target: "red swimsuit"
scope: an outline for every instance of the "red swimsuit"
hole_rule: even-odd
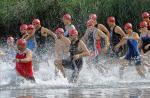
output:
[[[33,72],[32,65],[32,61],[25,63],[20,62],[16,62],[16,70],[19,74],[20,75],[25,78],[28,78],[33,77]],[[22,59],[26,58],[26,55],[27,51],[23,53],[17,53],[16,55],[16,59]]]
[[[101,51],[101,40],[99,39],[97,40],[96,41],[96,48],[98,52],[99,55]]]

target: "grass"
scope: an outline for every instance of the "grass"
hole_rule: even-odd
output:
[[[39,18],[41,21],[43,26],[44,26],[52,30],[54,30],[58,27],[63,27],[62,19],[61,19],[63,14],[65,13],[69,13],[71,14],[73,18],[73,22],[82,36],[86,29],[85,24],[87,20],[90,13],[96,13],[98,16],[98,22],[106,25],[106,18],[111,15],[115,16],[117,20],[117,24],[121,26],[123,26],[125,22],[132,22],[134,26],[136,32],[138,28],[138,24],[141,20],[141,12],[146,11],[150,12],[150,6],[149,8],[150,0],[0,0],[0,20],[1,18],[0,25],[0,32],[2,32],[0,35],[3,36],[12,35],[16,35],[17,37],[19,30],[19,25],[23,23],[25,23],[30,24],[33,18]]]

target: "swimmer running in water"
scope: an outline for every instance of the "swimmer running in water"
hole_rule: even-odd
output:
[[[116,51],[114,50],[116,49],[114,49],[117,44],[121,41],[122,37],[125,37],[126,36],[125,32],[121,29],[122,28],[117,25],[116,26],[116,22],[115,17],[111,16],[110,15],[107,19],[107,24],[109,25],[110,29],[110,52],[113,52],[110,54],[113,54],[113,56],[117,56],[117,57],[121,55],[120,53],[122,52],[123,48],[121,47]]]
[[[63,28],[57,28],[55,32],[57,36],[57,40],[55,42],[55,52],[56,60],[53,62],[57,62],[59,60],[63,59],[67,59],[69,56],[69,48],[71,43],[69,39],[68,38],[64,36],[64,32]],[[57,77],[58,73],[58,72],[56,68],[55,70],[55,74]]]
[[[147,27],[149,31],[150,29],[150,16],[148,12],[143,12],[142,15],[142,20],[147,22]]]
[[[127,36],[122,39],[120,43],[118,43],[115,47],[116,50],[118,50],[122,45],[127,44],[128,48],[128,51],[127,51],[125,56],[124,59],[121,60],[120,58],[120,61],[122,65],[120,68],[120,78],[122,78],[124,69],[128,66],[128,62],[134,61],[136,68],[136,69],[138,73],[141,77],[145,77],[144,70],[144,66],[141,65],[141,60],[139,51],[138,46],[138,42],[140,39],[140,38],[136,32],[133,32],[132,25],[131,23],[126,23],[124,27],[125,31],[127,34]]]
[[[109,39],[107,35],[100,30],[95,27],[94,20],[91,19],[87,21],[87,28],[86,32],[82,38],[82,39],[86,44],[88,48],[91,52],[90,55],[90,59],[87,61],[92,61],[87,63],[89,64],[90,63],[94,63],[95,66],[99,69],[100,72],[101,70],[99,68],[103,66],[103,65],[100,66],[98,63],[100,54],[103,52],[103,53],[107,53],[107,49],[109,48]],[[105,46],[102,50],[101,47],[101,42],[100,38],[102,37],[105,41]]]
[[[35,79],[33,74],[32,63],[32,53],[28,48],[27,50],[26,44],[26,40],[22,39],[18,39],[17,42],[17,47],[18,51],[16,55],[16,57],[14,61],[16,62],[16,67],[15,68],[17,73],[21,76],[28,80],[33,81],[31,82],[35,82]]]
[[[70,56],[68,59],[59,60],[55,61],[55,65],[63,74],[65,78],[64,68],[70,69],[74,71],[73,72],[71,78],[70,80],[69,78],[69,82],[73,82],[73,83],[77,82],[79,76],[79,72],[81,71],[83,63],[83,59],[82,58],[90,55],[89,51],[83,41],[78,39],[78,31],[75,29],[71,29],[69,32],[69,36],[71,41],[70,50],[69,48]]]
[[[140,26],[139,24],[140,29],[141,30],[139,30],[141,34],[140,35],[141,40],[139,46],[141,49],[141,53],[143,54],[149,51],[150,49],[150,32],[147,27],[148,26],[146,21],[144,21],[140,22]]]
[[[68,13],[64,15],[63,18],[63,22],[65,26],[65,30],[64,35],[65,37],[69,37],[69,30],[75,28],[75,27],[72,23],[72,19],[70,13],[69,15]]]

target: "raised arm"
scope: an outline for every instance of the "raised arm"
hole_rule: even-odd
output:
[[[83,37],[82,36],[82,41],[85,43],[87,41],[89,32],[87,29],[86,31]]]
[[[23,63],[27,63],[31,61],[32,61],[32,52],[30,51],[28,51],[26,55],[26,58],[22,59],[18,59],[18,61]]]
[[[127,36],[126,35],[124,31],[118,26],[115,28],[115,32],[119,34],[123,37]]]
[[[98,24],[98,29],[99,29],[104,32],[105,32],[109,39],[110,39],[110,33],[108,29],[102,24]]]
[[[109,45],[110,45],[108,36],[100,30],[97,31],[97,32],[100,37],[104,38],[105,42],[105,47],[107,47],[108,49]]]
[[[57,37],[55,33],[54,33],[50,30],[46,28],[42,27],[41,33],[42,31],[42,36],[48,37],[46,36],[51,35],[56,41]]]
[[[78,55],[80,56],[78,57],[83,57],[90,56],[90,53],[85,44],[81,39],[79,45],[82,49],[84,51]]]

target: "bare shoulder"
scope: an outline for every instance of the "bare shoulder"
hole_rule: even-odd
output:
[[[43,30],[47,29],[48,28],[42,27],[40,28]]]
[[[116,33],[121,34],[119,35],[125,36],[125,34],[123,30],[120,26],[116,26],[116,28],[114,29]]]
[[[32,52],[29,48],[28,50],[27,48],[26,53],[32,55]]]
[[[79,42],[80,46],[82,46],[86,44],[81,40],[79,40]]]
[[[65,37],[64,38],[65,40],[69,42],[70,42],[69,38]]]
[[[121,30],[123,29],[119,26],[117,26],[116,25],[115,30]]]
[[[64,38],[65,42],[68,42],[66,43],[71,44],[71,42],[69,38],[65,37]]]
[[[98,29],[97,30],[96,34],[98,34],[100,36],[106,35],[105,34],[102,30]]]
[[[55,45],[56,44],[61,41],[58,39],[56,39],[55,41]]]
[[[97,33],[100,33],[98,32],[103,33],[102,30],[98,29],[96,29]]]
[[[137,32],[133,32],[134,37],[135,36],[139,36]]]
[[[49,29],[44,27],[42,27],[41,30],[44,31],[49,31]]]
[[[102,28],[105,27],[103,24],[98,24],[98,27]]]

